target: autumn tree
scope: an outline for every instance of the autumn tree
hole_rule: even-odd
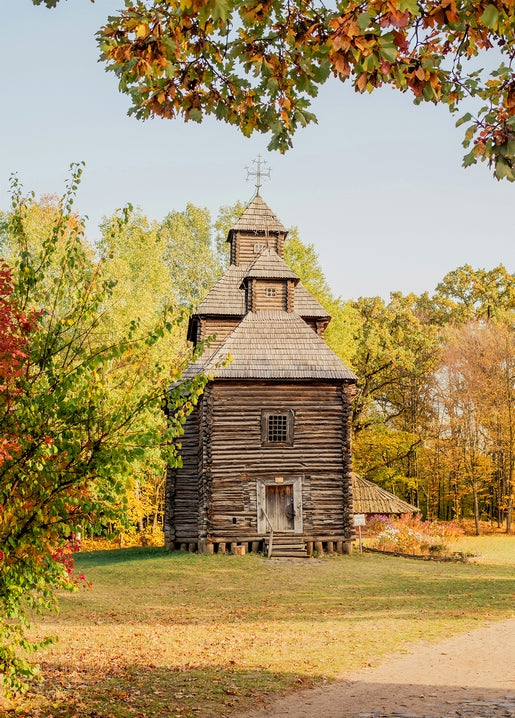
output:
[[[171,285],[180,303],[186,307],[192,308],[197,306],[220,277],[223,272],[222,263],[213,245],[213,231],[211,214],[207,208],[188,203],[184,211],[171,211],[160,224],[159,229],[160,236],[166,240],[166,260],[172,281]]]
[[[20,310],[13,298],[13,290],[12,271],[2,259],[0,263],[0,432],[0,468],[5,461],[12,460],[13,456],[20,449],[20,438],[16,423],[11,421],[11,416],[15,407],[18,390],[17,383],[24,369],[31,334],[35,329],[37,317],[36,313],[32,312],[28,315]],[[0,552],[0,561],[4,558]]]
[[[515,385],[515,338],[511,321],[472,322],[450,330],[440,374],[449,425],[449,431],[455,444],[461,448],[461,471],[457,473],[465,480],[472,490],[473,510],[477,532],[479,534],[480,502],[485,503],[487,497],[496,497],[495,511],[506,519],[506,531],[510,533],[513,496]],[[491,491],[496,484],[497,491]]]
[[[4,690],[17,689],[32,669],[20,651],[35,649],[25,634],[30,609],[44,610],[55,604],[55,588],[73,586],[72,563],[65,544],[80,526],[116,520],[124,503],[125,478],[148,447],[159,446],[172,466],[176,459],[173,439],[177,436],[202,387],[203,379],[179,384],[174,393],[168,390],[171,377],[168,365],[152,356],[151,349],[162,337],[173,336],[174,314],[166,305],[145,332],[139,333],[137,316],[117,337],[110,331],[108,318],[113,294],[113,281],[104,275],[102,260],[92,263],[72,205],[81,170],[76,168],[52,224],[35,245],[26,231],[34,200],[25,198],[16,182],[13,187],[12,207],[4,225],[13,253],[12,282],[4,270],[0,309],[5,333],[0,369],[2,375],[0,436],[11,441],[0,462],[0,663]],[[162,413],[165,402],[169,408],[169,422],[165,426],[147,422],[149,412]],[[14,374],[6,376],[6,365],[14,366]],[[15,341],[5,345],[8,335]]]
[[[124,335],[134,317],[138,317],[138,326],[134,330],[136,336],[141,336],[150,329],[165,305],[174,305],[175,324],[172,332],[155,341],[148,355],[173,369],[179,369],[190,356],[191,351],[186,341],[188,314],[200,302],[222,274],[228,259],[225,246],[228,231],[245,207],[240,203],[220,209],[214,222],[208,209],[189,202],[183,210],[173,210],[161,221],[151,221],[138,209],[131,207],[105,218],[101,226],[102,235],[98,248],[103,258],[103,272],[113,283],[107,330],[117,339]],[[126,481],[126,522],[116,527],[122,541],[126,534],[138,533],[138,538],[144,542],[159,537],[162,524],[166,462],[158,446],[149,447],[139,460],[132,463],[131,472]],[[149,412],[145,420],[157,427],[165,422],[164,412]],[[138,389],[143,390],[144,382],[140,380]]]
[[[444,326],[450,323],[457,324],[466,323],[473,320],[485,320],[503,317],[507,311],[515,310],[515,275],[507,271],[502,264],[489,270],[483,269],[475,269],[466,264],[446,274],[430,298],[426,293],[417,299],[417,309],[430,323]]]
[[[247,136],[256,131],[273,135],[268,147],[286,151],[297,129],[317,120],[310,107],[321,85],[331,77],[350,84],[361,94],[386,85],[412,95],[416,103],[429,102],[445,105],[453,112],[467,109],[456,124],[465,124],[465,166],[484,159],[492,166],[496,177],[512,181],[515,150],[515,80],[511,66],[514,40],[515,8],[509,3],[498,0],[459,4],[453,0],[363,0],[341,0],[329,5],[313,0],[193,0],[187,4],[168,0],[125,0],[125,7],[109,18],[98,34],[102,58],[119,79],[119,88],[131,98],[131,113],[141,119],[153,116],[172,118],[179,116],[199,123],[207,114],[238,127]],[[53,8],[59,0],[32,0]]]

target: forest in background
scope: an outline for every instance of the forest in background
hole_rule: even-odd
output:
[[[515,430],[515,277],[501,265],[490,270],[476,269],[466,265],[448,273],[431,294],[407,295],[392,291],[388,302],[379,297],[335,298],[323,273],[315,247],[302,241],[294,227],[285,244],[285,259],[304,284],[333,317],[325,335],[329,345],[358,376],[358,389],[353,408],[353,459],[355,471],[420,508],[426,518],[450,520],[474,517],[478,532],[480,520],[489,520],[511,531]],[[93,275],[101,258],[103,276],[110,283],[109,332],[121,338],[134,320],[141,335],[152,327],[164,306],[172,309],[174,330],[155,340],[151,356],[177,374],[192,357],[186,338],[187,318],[220,277],[228,264],[227,232],[246,205],[241,203],[221,208],[214,219],[206,208],[189,203],[183,211],[172,211],[161,221],[153,221],[132,206],[103,219],[99,246],[92,246],[81,232],[83,272]],[[99,517],[92,529],[95,534],[117,533],[129,537],[137,532],[144,541],[160,533],[166,457],[158,446],[150,444],[140,451],[121,481],[117,481],[119,518]],[[41,252],[47,235],[63,208],[57,196],[27,202],[23,230],[32,252]],[[10,266],[19,266],[20,247],[13,241],[9,212],[0,217],[0,254]],[[150,408],[144,419],[156,436],[164,427],[164,413]],[[44,270],[50,278],[62,259],[59,249]],[[142,381],[123,382],[123,391],[142,392]],[[114,397],[121,386],[116,380],[106,394]],[[80,217],[73,213],[67,222],[81,227]]]

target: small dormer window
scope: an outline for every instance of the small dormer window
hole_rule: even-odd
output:
[[[254,244],[253,249],[254,254],[261,254],[264,250],[265,249],[265,245],[263,244]]]
[[[266,287],[265,290],[265,296],[268,297],[276,297],[277,294],[276,289],[275,287]]]

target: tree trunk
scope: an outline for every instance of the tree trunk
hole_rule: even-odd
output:
[[[473,506],[475,526],[475,530],[476,536],[480,535],[479,510],[478,502],[478,498],[477,483],[475,479],[472,481],[473,499]]]

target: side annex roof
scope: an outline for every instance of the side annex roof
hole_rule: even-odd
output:
[[[352,475],[352,483],[354,507],[353,509],[354,513],[363,514],[405,514],[420,513],[420,509],[400,499],[386,490],[374,483],[365,479],[354,472]]]

